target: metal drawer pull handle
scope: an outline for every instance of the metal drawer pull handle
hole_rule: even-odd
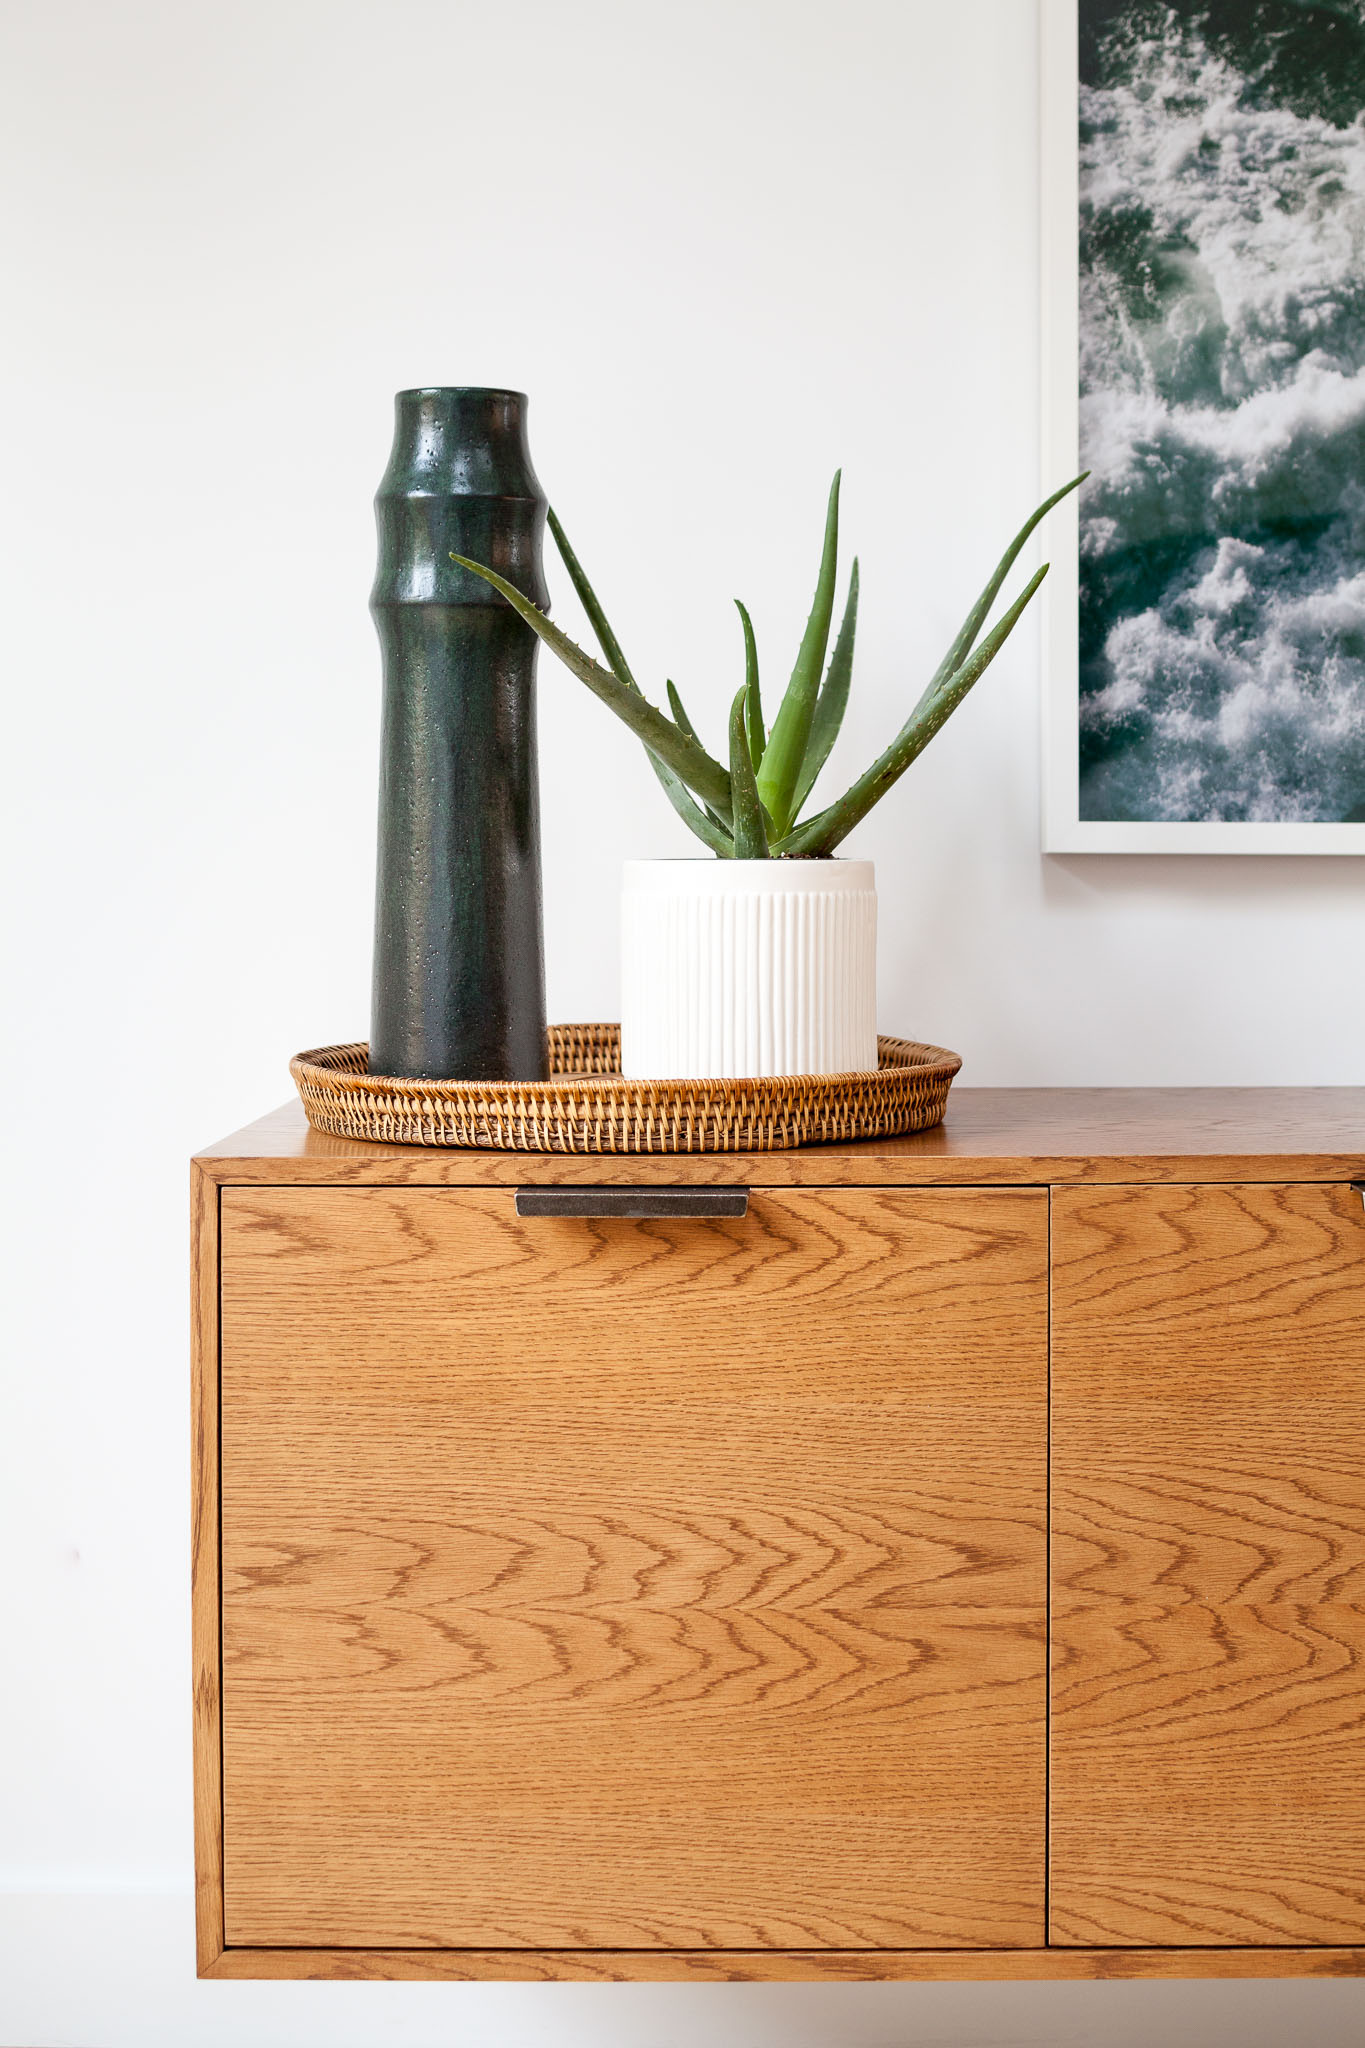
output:
[[[516,1214],[523,1217],[623,1218],[627,1219],[744,1217],[747,1213],[749,1191],[747,1187],[719,1188],[666,1188],[610,1187],[588,1188],[540,1187],[518,1189],[515,1200]]]
[[[1365,1204],[1365,1182],[1355,1181],[1350,1184],[1354,1191],[1360,1194],[1362,1198],[1362,1203]]]

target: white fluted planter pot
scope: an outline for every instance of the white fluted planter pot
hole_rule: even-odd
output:
[[[853,860],[741,861],[701,859],[626,862],[623,894],[621,1045],[622,1073],[632,1079],[728,1078],[869,1071],[876,1068],[876,903],[873,863]]]

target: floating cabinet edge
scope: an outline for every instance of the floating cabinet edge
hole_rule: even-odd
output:
[[[228,1948],[199,1974],[217,1979],[252,1980],[641,1983],[1094,1981],[1098,1980],[1344,1978],[1365,1976],[1365,1948],[1090,1949],[1054,1947],[1004,1950],[692,1951],[526,1950],[348,1950]]]
[[[504,1186],[518,1179],[621,1180],[701,1179],[708,1161],[539,1160],[533,1174],[513,1155],[498,1155],[490,1171],[483,1159],[471,1162],[469,1178],[457,1180],[455,1162],[383,1159],[357,1169],[350,1160],[202,1157],[191,1163],[193,1422],[192,1512],[195,1886],[198,1975],[218,1979],[402,1979],[448,1981],[986,1981],[1119,1978],[1365,1977],[1365,1947],[1155,1948],[1092,1949],[1070,1946],[1002,1951],[775,1951],[762,1953],[485,1950],[323,1950],[226,1947],[224,1938],[219,1507],[219,1202],[225,1184]],[[1345,1149],[1334,1155],[1231,1158],[1040,1160],[879,1161],[871,1184],[929,1191],[946,1185],[1017,1186],[1027,1168],[1034,1183],[1177,1180],[1207,1186],[1230,1180],[1358,1182],[1365,1170],[1365,1153]],[[767,1176],[752,1158],[709,1161],[717,1182],[747,1181],[776,1188],[816,1181],[818,1153],[798,1162],[773,1154]],[[849,1186],[851,1167],[841,1160],[829,1184]]]

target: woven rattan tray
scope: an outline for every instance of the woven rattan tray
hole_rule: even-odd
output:
[[[619,1073],[619,1027],[613,1024],[552,1026],[548,1033],[550,1079],[543,1083],[475,1082],[387,1078],[368,1074],[365,1043],[304,1051],[290,1065],[310,1124],[332,1135],[393,1143],[564,1153],[663,1153],[778,1150],[810,1143],[883,1137],[927,1128],[941,1121],[960,1058],[941,1048],[885,1037],[879,1039],[880,1068],[870,1072],[760,1079],[649,1081],[624,1080]]]

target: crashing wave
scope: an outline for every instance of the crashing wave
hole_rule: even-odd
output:
[[[1365,806],[1365,21],[1355,6],[1301,8],[1289,0],[1240,0],[1236,37],[1220,31],[1217,7],[1086,0],[1092,54],[1081,96],[1081,431],[1083,462],[1095,472],[1082,500],[1082,816],[1105,819],[1331,821]],[[1359,35],[1361,85],[1341,58],[1346,31]],[[1310,15],[1329,17],[1316,43],[1301,32]]]

